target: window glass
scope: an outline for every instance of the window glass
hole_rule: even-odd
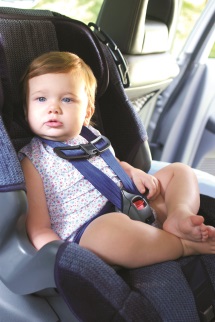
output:
[[[82,21],[86,23],[95,21],[101,6],[103,0],[65,0],[41,0],[33,7],[36,9],[49,9],[49,10],[58,12],[62,14],[78,20]]]
[[[214,42],[212,49],[210,53],[209,58],[215,58],[215,44]]]
[[[207,3],[207,0],[183,0],[181,11],[179,18],[175,37],[172,48],[172,52],[174,56],[177,56],[180,52],[181,51],[186,40],[199,16]]]

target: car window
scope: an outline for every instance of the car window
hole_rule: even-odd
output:
[[[95,21],[103,1],[104,0],[94,0],[90,1],[86,0],[79,0],[75,1],[67,0],[41,0],[37,2],[37,4],[33,7],[36,9],[47,9],[58,12],[62,14],[78,20],[82,21],[87,24],[87,23]]]
[[[177,57],[182,49],[185,42],[193,27],[207,3],[207,0],[184,0],[182,4],[181,10],[177,26],[176,34],[174,39],[172,48],[172,52],[175,57]]]
[[[209,58],[215,58],[215,41],[214,43],[210,53]]]
[[[13,7],[27,9],[27,8],[36,9],[44,9],[54,11],[59,13],[84,22],[84,23],[95,22],[97,16],[103,1],[104,0],[90,0],[92,1],[84,0],[75,0],[77,1],[71,0],[0,0],[0,7]]]

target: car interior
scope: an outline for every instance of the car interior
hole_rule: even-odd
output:
[[[179,68],[177,62],[170,53],[171,48],[182,1],[180,0],[165,0],[159,1],[159,8],[156,0],[145,1],[134,1],[131,8],[125,1],[121,0],[116,3],[113,1],[104,1],[98,16],[96,24],[116,43],[125,58],[129,72],[130,86],[125,88],[126,93],[138,111],[140,116],[144,121],[146,128],[153,112],[152,103],[157,100],[158,96],[171,82],[176,77],[179,72]],[[122,15],[122,6],[124,9]]]
[[[210,321],[213,314],[214,293],[213,288],[203,273],[199,284],[199,288],[192,293],[187,282],[187,265],[202,265],[212,281],[215,281],[214,256],[203,256],[199,259],[191,258],[154,265],[135,270],[127,270],[108,266],[95,255],[75,244],[61,241],[51,242],[37,252],[29,241],[25,227],[27,200],[24,179],[16,152],[33,137],[25,121],[20,90],[20,79],[29,63],[36,57],[45,52],[56,50],[74,52],[84,59],[91,67],[98,81],[98,90],[96,100],[95,124],[100,131],[110,139],[118,157],[147,172],[151,166],[151,155],[146,130],[134,106],[138,104],[147,106],[143,110],[145,122],[150,119],[150,105],[179,72],[177,62],[169,55],[169,48],[173,35],[178,13],[181,3],[175,0],[161,0],[159,17],[157,16],[156,1],[104,1],[96,24],[89,27],[81,22],[47,10],[38,10],[7,8],[0,8],[0,186],[0,203],[1,207],[0,224],[0,321],[31,322],[59,321],[64,322],[87,321],[91,322],[126,321],[177,321],[179,316],[181,321]],[[214,208],[214,199],[206,196],[202,196],[202,208],[209,223],[214,224],[212,213]],[[143,73],[139,73],[140,68],[151,71],[151,84],[146,83]],[[204,297],[208,298],[207,303],[200,307],[197,302]],[[135,34],[141,33],[141,38],[131,36],[135,28]],[[107,23],[112,12],[112,24]],[[167,307],[165,301],[170,301]],[[144,94],[140,99],[140,92]]]
[[[214,77],[212,71],[214,67],[214,59],[207,59],[211,47],[214,42],[214,1],[209,1],[205,10],[195,27],[195,36],[191,36],[181,54],[177,58],[173,55],[171,50],[182,4],[181,0],[170,1],[166,0],[158,1],[134,1],[131,8],[128,4],[122,1],[116,2],[107,0],[103,3],[96,22],[100,29],[110,36],[122,53],[127,63],[129,74],[130,86],[126,87],[125,91],[139,115],[148,133],[150,148],[153,160],[169,162],[184,162],[192,167],[204,170],[214,175],[213,157],[209,166],[201,166],[208,154],[213,153],[215,141],[214,130],[214,93],[213,89]],[[122,5],[125,9],[121,15]]]

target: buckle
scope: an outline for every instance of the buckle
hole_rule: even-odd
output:
[[[121,190],[122,194],[122,212],[127,215],[133,220],[136,220],[144,222],[148,224],[152,224],[153,223],[155,219],[152,211],[147,201],[143,196],[144,195],[136,195],[128,192],[124,190]]]
[[[94,156],[99,155],[105,151],[110,147],[110,142],[105,136],[101,135],[89,143],[88,143],[75,146],[62,146],[56,147],[54,148],[54,152],[60,157],[67,160],[68,160],[88,159]],[[97,144],[98,146],[95,145]]]

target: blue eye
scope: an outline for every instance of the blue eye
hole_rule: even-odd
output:
[[[44,97],[39,97],[37,100],[40,102],[45,102],[46,100],[46,98]]]
[[[72,100],[70,98],[66,97],[61,100],[66,103],[70,103]]]

